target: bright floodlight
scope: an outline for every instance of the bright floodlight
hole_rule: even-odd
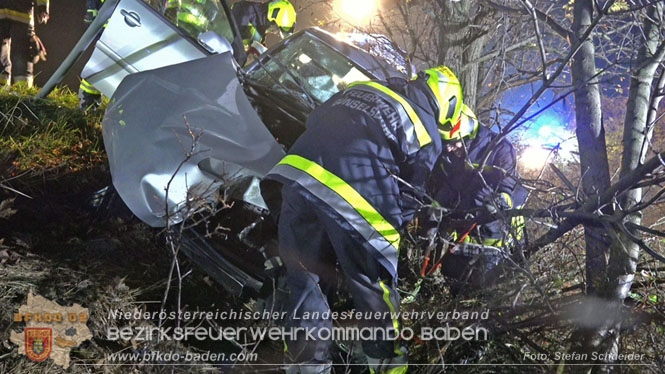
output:
[[[539,170],[543,168],[548,159],[550,155],[550,151],[542,148],[542,146],[530,146],[524,150],[518,160],[525,170]]]
[[[337,0],[335,6],[336,10],[341,17],[353,24],[360,24],[365,23],[373,16],[376,11],[377,5],[377,0]]]

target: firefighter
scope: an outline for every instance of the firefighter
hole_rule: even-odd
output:
[[[84,110],[95,109],[101,104],[101,93],[94,88],[91,84],[84,79],[81,79],[78,93],[79,101],[79,107]],[[103,4],[104,0],[86,0],[86,12],[84,16],[84,23],[88,26],[93,22],[97,15],[99,10]]]
[[[292,33],[295,27],[296,19],[296,11],[292,4],[287,0],[275,0],[263,3],[248,1],[240,1],[234,4],[232,8],[232,14],[238,25],[243,42],[246,47],[249,47],[254,41],[263,44],[265,39],[267,30],[274,25],[280,30],[280,34],[283,38]]]
[[[43,24],[47,23],[49,18],[49,0],[0,0],[0,36],[3,42],[1,60],[3,69],[0,75],[0,82],[13,83],[23,81],[31,88],[33,81],[33,62],[30,56],[30,45],[34,32],[34,21],[33,10],[36,4],[37,9],[38,21]]]
[[[492,148],[485,166],[481,172],[477,169],[494,138],[498,135],[485,126],[481,126],[476,116],[468,106],[464,105],[460,122],[450,134],[444,136],[444,150],[432,174],[427,188],[438,204],[455,212],[467,212],[479,209],[486,215],[490,213],[495,215],[501,210],[516,208],[522,205],[526,198],[526,190],[517,182],[516,155],[514,147],[507,139],[502,140]],[[468,220],[467,214],[458,215],[454,213],[448,218],[457,218],[454,222],[461,222],[456,227],[443,224],[443,236],[459,243],[471,243],[477,245],[469,246],[457,246],[458,252],[446,254],[441,263],[442,273],[453,280],[453,293],[457,293],[464,284],[472,284],[476,286],[488,285],[496,273],[491,271],[500,262],[501,254],[489,247],[508,249],[514,242],[522,239],[524,221],[523,217],[505,218],[480,223],[474,218]]]
[[[208,31],[209,23],[215,16],[214,12],[219,11],[215,3],[208,0],[166,0],[165,16],[177,26],[186,32],[191,36],[195,38],[202,32]]]
[[[389,332],[386,337],[379,336],[377,341],[362,341],[370,369],[377,373],[400,373],[406,370],[406,351],[389,338],[401,328],[395,315],[399,310],[399,296],[396,289],[397,275],[397,258],[401,231],[412,218],[419,207],[424,185],[442,150],[442,141],[438,131],[450,131],[459,118],[462,104],[462,91],[458,80],[449,68],[440,66],[419,73],[416,79],[409,81],[392,77],[387,83],[359,82],[336,94],[313,111],[308,118],[306,130],[282,160],[268,174],[262,185],[263,195],[271,211],[277,215],[280,256],[286,266],[290,297],[289,316],[285,326],[313,329],[315,338],[318,331],[332,328],[332,320],[325,318],[307,318],[305,313],[329,312],[328,296],[334,290],[336,261],[348,280],[356,311],[379,313],[381,318],[368,316],[360,320],[361,327],[377,328]],[[300,334],[286,341],[287,362],[308,365],[290,365],[288,372],[329,372],[331,360],[328,350],[331,340],[308,341]],[[276,194],[273,187],[281,187],[281,194]]]

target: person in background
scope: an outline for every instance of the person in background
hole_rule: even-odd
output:
[[[45,24],[49,21],[49,0],[0,0],[0,36],[2,40],[2,50],[0,54],[0,60],[2,67],[0,74],[0,83],[7,83],[26,82],[27,86],[31,87],[33,83],[33,60],[30,55],[30,45],[33,40],[34,32],[34,12],[36,7],[38,23]]]
[[[263,3],[242,0],[234,4],[232,8],[232,14],[235,19],[240,31],[245,47],[248,48],[255,42],[264,44],[267,31],[272,26],[276,26],[279,30],[282,38],[293,33],[296,22],[296,11],[292,4],[287,0],[275,0]]]
[[[494,247],[507,250],[523,237],[524,217],[510,217],[480,222],[474,218],[468,219],[467,214],[459,212],[481,209],[486,213],[491,213],[497,216],[501,211],[519,207],[524,204],[527,192],[518,181],[516,151],[510,141],[503,139],[493,146],[492,141],[499,135],[485,126],[481,126],[477,117],[468,106],[463,105],[460,122],[450,134],[444,138],[444,148],[430,179],[427,190],[439,204],[453,213],[441,221],[442,235],[460,244],[471,243],[475,246],[459,246],[463,251],[445,254],[441,262],[441,270],[444,275],[454,280],[454,292],[464,285],[485,286],[492,281],[492,277],[495,273],[490,271],[500,262],[500,254],[487,247]],[[481,172],[477,169],[491,146],[489,157]],[[453,218],[459,225],[455,227],[446,218]]]

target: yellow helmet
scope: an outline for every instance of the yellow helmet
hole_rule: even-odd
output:
[[[478,133],[479,123],[477,116],[473,112],[466,104],[462,104],[461,116],[457,124],[453,127],[451,131],[445,133],[440,130],[443,140],[463,139],[474,139]]]
[[[450,139],[451,133],[460,120],[463,99],[462,94],[462,88],[458,79],[455,75],[448,67],[442,65],[424,71],[427,79],[427,84],[433,93],[437,103],[439,112],[439,131],[443,139]]]
[[[274,0],[269,3],[267,16],[268,20],[275,23],[281,31],[288,33],[292,32],[296,22],[296,11],[292,4],[287,0]]]

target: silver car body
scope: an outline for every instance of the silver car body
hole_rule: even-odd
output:
[[[232,197],[265,208],[257,183],[283,156],[284,152],[250,103],[237,77],[238,67],[225,40],[239,42],[228,24],[229,7],[225,0],[207,0],[212,10],[210,24],[197,35],[175,24],[160,13],[159,8],[137,0],[120,0],[99,40],[82,76],[111,99],[103,123],[103,134],[114,186],[130,210],[143,221],[154,227],[180,222],[199,203],[212,198],[221,185],[236,194]],[[307,98],[297,96],[292,89],[307,88],[315,101],[322,102],[353,80],[380,79],[399,74],[360,50],[340,41],[322,30],[310,29],[298,33],[267,52],[273,59],[264,61],[264,55],[246,70],[248,77],[271,91],[268,105],[279,109]],[[224,38],[210,38],[210,33]],[[215,12],[223,6],[226,12]],[[259,67],[270,73],[261,74]],[[223,53],[214,55],[210,49]]]

